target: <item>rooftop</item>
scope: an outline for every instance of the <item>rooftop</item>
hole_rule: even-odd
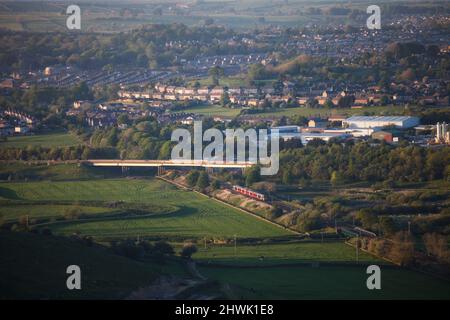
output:
[[[374,121],[372,122],[381,121],[390,121],[388,122],[404,121],[415,118],[417,117],[405,116],[353,116],[351,117],[346,119],[346,121]]]

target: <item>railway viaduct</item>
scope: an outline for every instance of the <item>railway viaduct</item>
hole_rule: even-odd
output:
[[[126,171],[130,167],[158,167],[158,174],[162,174],[164,172],[164,168],[171,167],[200,167],[205,168],[208,170],[212,170],[215,168],[243,169],[253,166],[254,162],[227,162],[221,161],[199,160],[126,160],[93,159],[89,160],[83,160],[79,162],[98,167],[122,167]]]

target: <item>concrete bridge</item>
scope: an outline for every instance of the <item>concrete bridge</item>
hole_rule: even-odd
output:
[[[0,163],[15,163],[17,162],[22,163],[39,164],[46,165],[63,163],[66,164],[84,164],[99,167],[122,167],[123,171],[127,171],[129,167],[158,167],[158,174],[164,173],[164,168],[171,167],[202,167],[211,170],[215,168],[246,169],[256,164],[253,162],[229,162],[221,161],[199,160],[141,160],[99,159],[88,159],[86,160],[31,160],[27,161],[15,160],[0,160]]]
[[[199,160],[120,160],[98,159],[93,159],[89,160],[83,160],[79,162],[87,164],[94,166],[103,167],[121,167],[125,169],[131,167],[158,167],[158,174],[161,174],[163,172],[165,167],[202,167],[207,169],[222,168],[239,169],[243,169],[248,168],[256,164],[252,162],[227,162],[221,161]]]

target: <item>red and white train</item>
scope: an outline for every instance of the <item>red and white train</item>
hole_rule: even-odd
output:
[[[265,195],[254,191],[247,188],[236,185],[233,186],[233,191],[235,191],[246,196],[262,201],[265,201]]]

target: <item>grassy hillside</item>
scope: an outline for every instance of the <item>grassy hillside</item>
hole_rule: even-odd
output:
[[[30,233],[17,233],[0,231],[0,240],[0,299],[49,299],[92,298],[123,298],[135,289],[151,284],[160,274],[184,274],[182,267],[174,263],[163,265],[139,262],[113,254],[101,247],[89,247],[80,241],[59,237],[39,235]],[[81,283],[82,289],[70,291],[66,287],[66,268],[73,263],[81,268]]]
[[[286,236],[289,232],[234,209],[192,192],[178,189],[171,185],[156,179],[110,179],[108,180],[66,181],[51,182],[47,181],[37,182],[4,183],[0,184],[0,199],[11,202],[16,206],[24,202],[32,206],[34,201],[37,207],[44,205],[54,205],[63,202],[71,202],[83,208],[90,205],[92,201],[107,207],[112,202],[121,202],[132,205],[142,204],[150,216],[141,217],[145,212],[135,213],[131,211],[129,216],[121,216],[120,220],[115,217],[106,217],[100,220],[88,221],[66,220],[50,226],[57,234],[71,234],[75,232],[96,237],[105,237],[152,236],[186,238],[201,238],[205,237],[230,238],[234,236],[254,238]],[[27,213],[26,207],[22,212],[18,206],[15,212],[17,218]],[[39,218],[39,212],[45,214],[43,210],[32,209],[34,218]],[[8,211],[7,218],[13,218],[13,211]]]
[[[365,266],[326,266],[314,267],[304,266],[257,268],[242,268],[226,266],[228,267],[199,267],[200,272],[209,278],[230,284],[238,299],[450,299],[450,283],[419,273],[403,269],[391,269],[381,266],[381,290],[368,290],[366,286],[367,275]]]

